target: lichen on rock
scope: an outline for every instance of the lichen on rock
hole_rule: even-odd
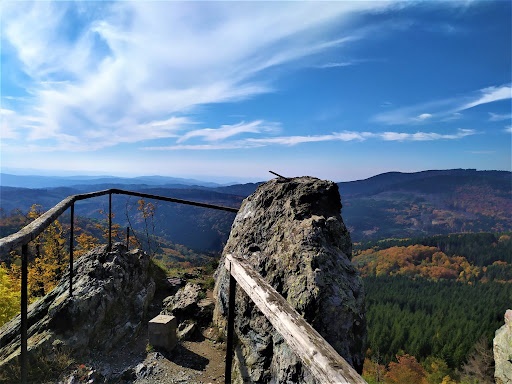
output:
[[[244,201],[234,221],[229,239],[222,254],[232,254],[242,257],[302,315],[334,348],[350,364],[360,373],[363,365],[366,333],[366,324],[362,281],[351,261],[351,239],[341,217],[341,203],[338,188],[335,183],[310,177],[302,177],[290,179],[274,179],[262,185]],[[235,353],[234,376],[237,382],[297,382],[314,383],[314,379],[268,321],[241,290],[237,290],[235,330],[239,344]],[[218,270],[215,291],[216,303],[213,322],[224,328],[227,309],[229,276],[221,259]]]

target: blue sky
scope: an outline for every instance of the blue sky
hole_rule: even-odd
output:
[[[219,175],[232,180],[271,179],[268,169],[287,176],[311,175],[336,181],[357,180],[388,171],[412,172],[429,169],[466,168],[511,170],[511,81],[512,13],[510,1],[417,1],[255,2],[99,2],[2,2],[1,6],[1,171],[52,174],[168,175],[213,179]]]

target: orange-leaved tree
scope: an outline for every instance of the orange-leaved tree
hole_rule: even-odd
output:
[[[426,373],[422,366],[418,362],[415,357],[407,354],[402,355],[396,355],[398,362],[390,362],[388,366],[388,371],[385,376],[386,380],[386,383],[399,384],[409,383],[422,384],[427,384]]]

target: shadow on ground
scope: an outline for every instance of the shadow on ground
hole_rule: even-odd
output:
[[[161,352],[168,360],[180,366],[194,370],[201,371],[205,370],[210,360],[186,348],[182,345],[178,344],[172,352]]]

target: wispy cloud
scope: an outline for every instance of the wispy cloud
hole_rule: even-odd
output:
[[[215,103],[236,102],[274,91],[274,86],[262,75],[264,71],[337,48],[361,38],[350,31],[341,35],[338,30],[352,14],[389,7],[391,3],[343,2],[326,3],[322,7],[310,2],[285,3],[121,2],[4,2],[2,9],[1,35],[3,44],[14,52],[27,80],[20,85],[28,96],[23,103],[21,124],[10,128],[8,137],[13,138],[22,133],[29,142],[43,141],[52,147],[87,148],[84,141],[93,140],[88,148],[93,149],[125,142],[134,142],[175,136],[177,131],[190,131],[194,119],[192,115],[199,107]],[[195,130],[181,140],[231,134],[226,126],[223,131]],[[165,120],[163,125],[150,123]]]
[[[480,95],[477,99],[470,102],[461,106],[458,110],[464,110],[468,109],[484,104],[491,103],[497,101],[504,100],[512,98],[512,88],[509,84],[505,86],[494,86],[486,88],[480,90]]]
[[[478,106],[512,98],[512,87],[509,85],[502,85],[485,88],[460,97],[448,98],[395,109],[378,114],[372,118],[372,121],[384,124],[393,125],[421,124],[428,120],[430,121],[434,119],[441,121],[446,121],[455,120],[461,117],[461,112]],[[493,114],[491,114],[491,119],[493,118]],[[503,115],[494,115],[498,117]],[[423,111],[429,111],[428,113]]]
[[[245,133],[251,133],[274,132],[278,131],[280,127],[280,124],[271,122],[265,122],[260,120],[247,123],[243,122],[233,125],[223,125],[219,128],[208,128],[190,131],[183,135],[177,142],[179,143],[195,137],[199,137],[206,141],[219,141],[238,135]]]
[[[222,143],[224,142],[209,144],[199,144],[160,146],[149,146],[141,148],[144,150],[161,151],[182,150],[209,150],[244,149],[268,146],[294,146],[307,143],[332,142],[340,141],[344,142],[357,141],[363,141],[371,139],[386,141],[397,141],[401,142],[414,141],[457,140],[478,133],[474,130],[470,129],[460,129],[456,132],[451,134],[441,134],[433,132],[419,132],[413,133],[385,131],[387,132],[366,132],[350,131],[334,132],[330,134],[322,135],[301,135],[266,137],[254,137]]]
[[[0,108],[0,127],[1,125],[0,134],[0,141],[8,139],[15,139],[19,138],[19,134],[15,128],[20,120],[18,116],[15,111],[8,109],[4,108]]]
[[[489,113],[489,121],[496,121],[511,120],[512,118],[512,114],[498,114],[490,112]]]
[[[459,139],[476,134],[476,131],[471,129],[459,129],[456,133],[450,134],[443,134],[432,132],[401,133],[397,132],[385,132],[379,135],[380,138],[387,141],[422,141],[445,140],[452,140]]]
[[[347,61],[343,62],[331,62],[323,64],[316,66],[316,68],[324,69],[325,68],[330,68],[345,67],[354,65],[357,63],[354,61]]]
[[[508,133],[512,133],[512,125],[505,127],[504,131]]]
[[[474,150],[472,151],[466,151],[466,153],[474,154],[479,155],[488,155],[496,153],[496,151],[492,150]]]

